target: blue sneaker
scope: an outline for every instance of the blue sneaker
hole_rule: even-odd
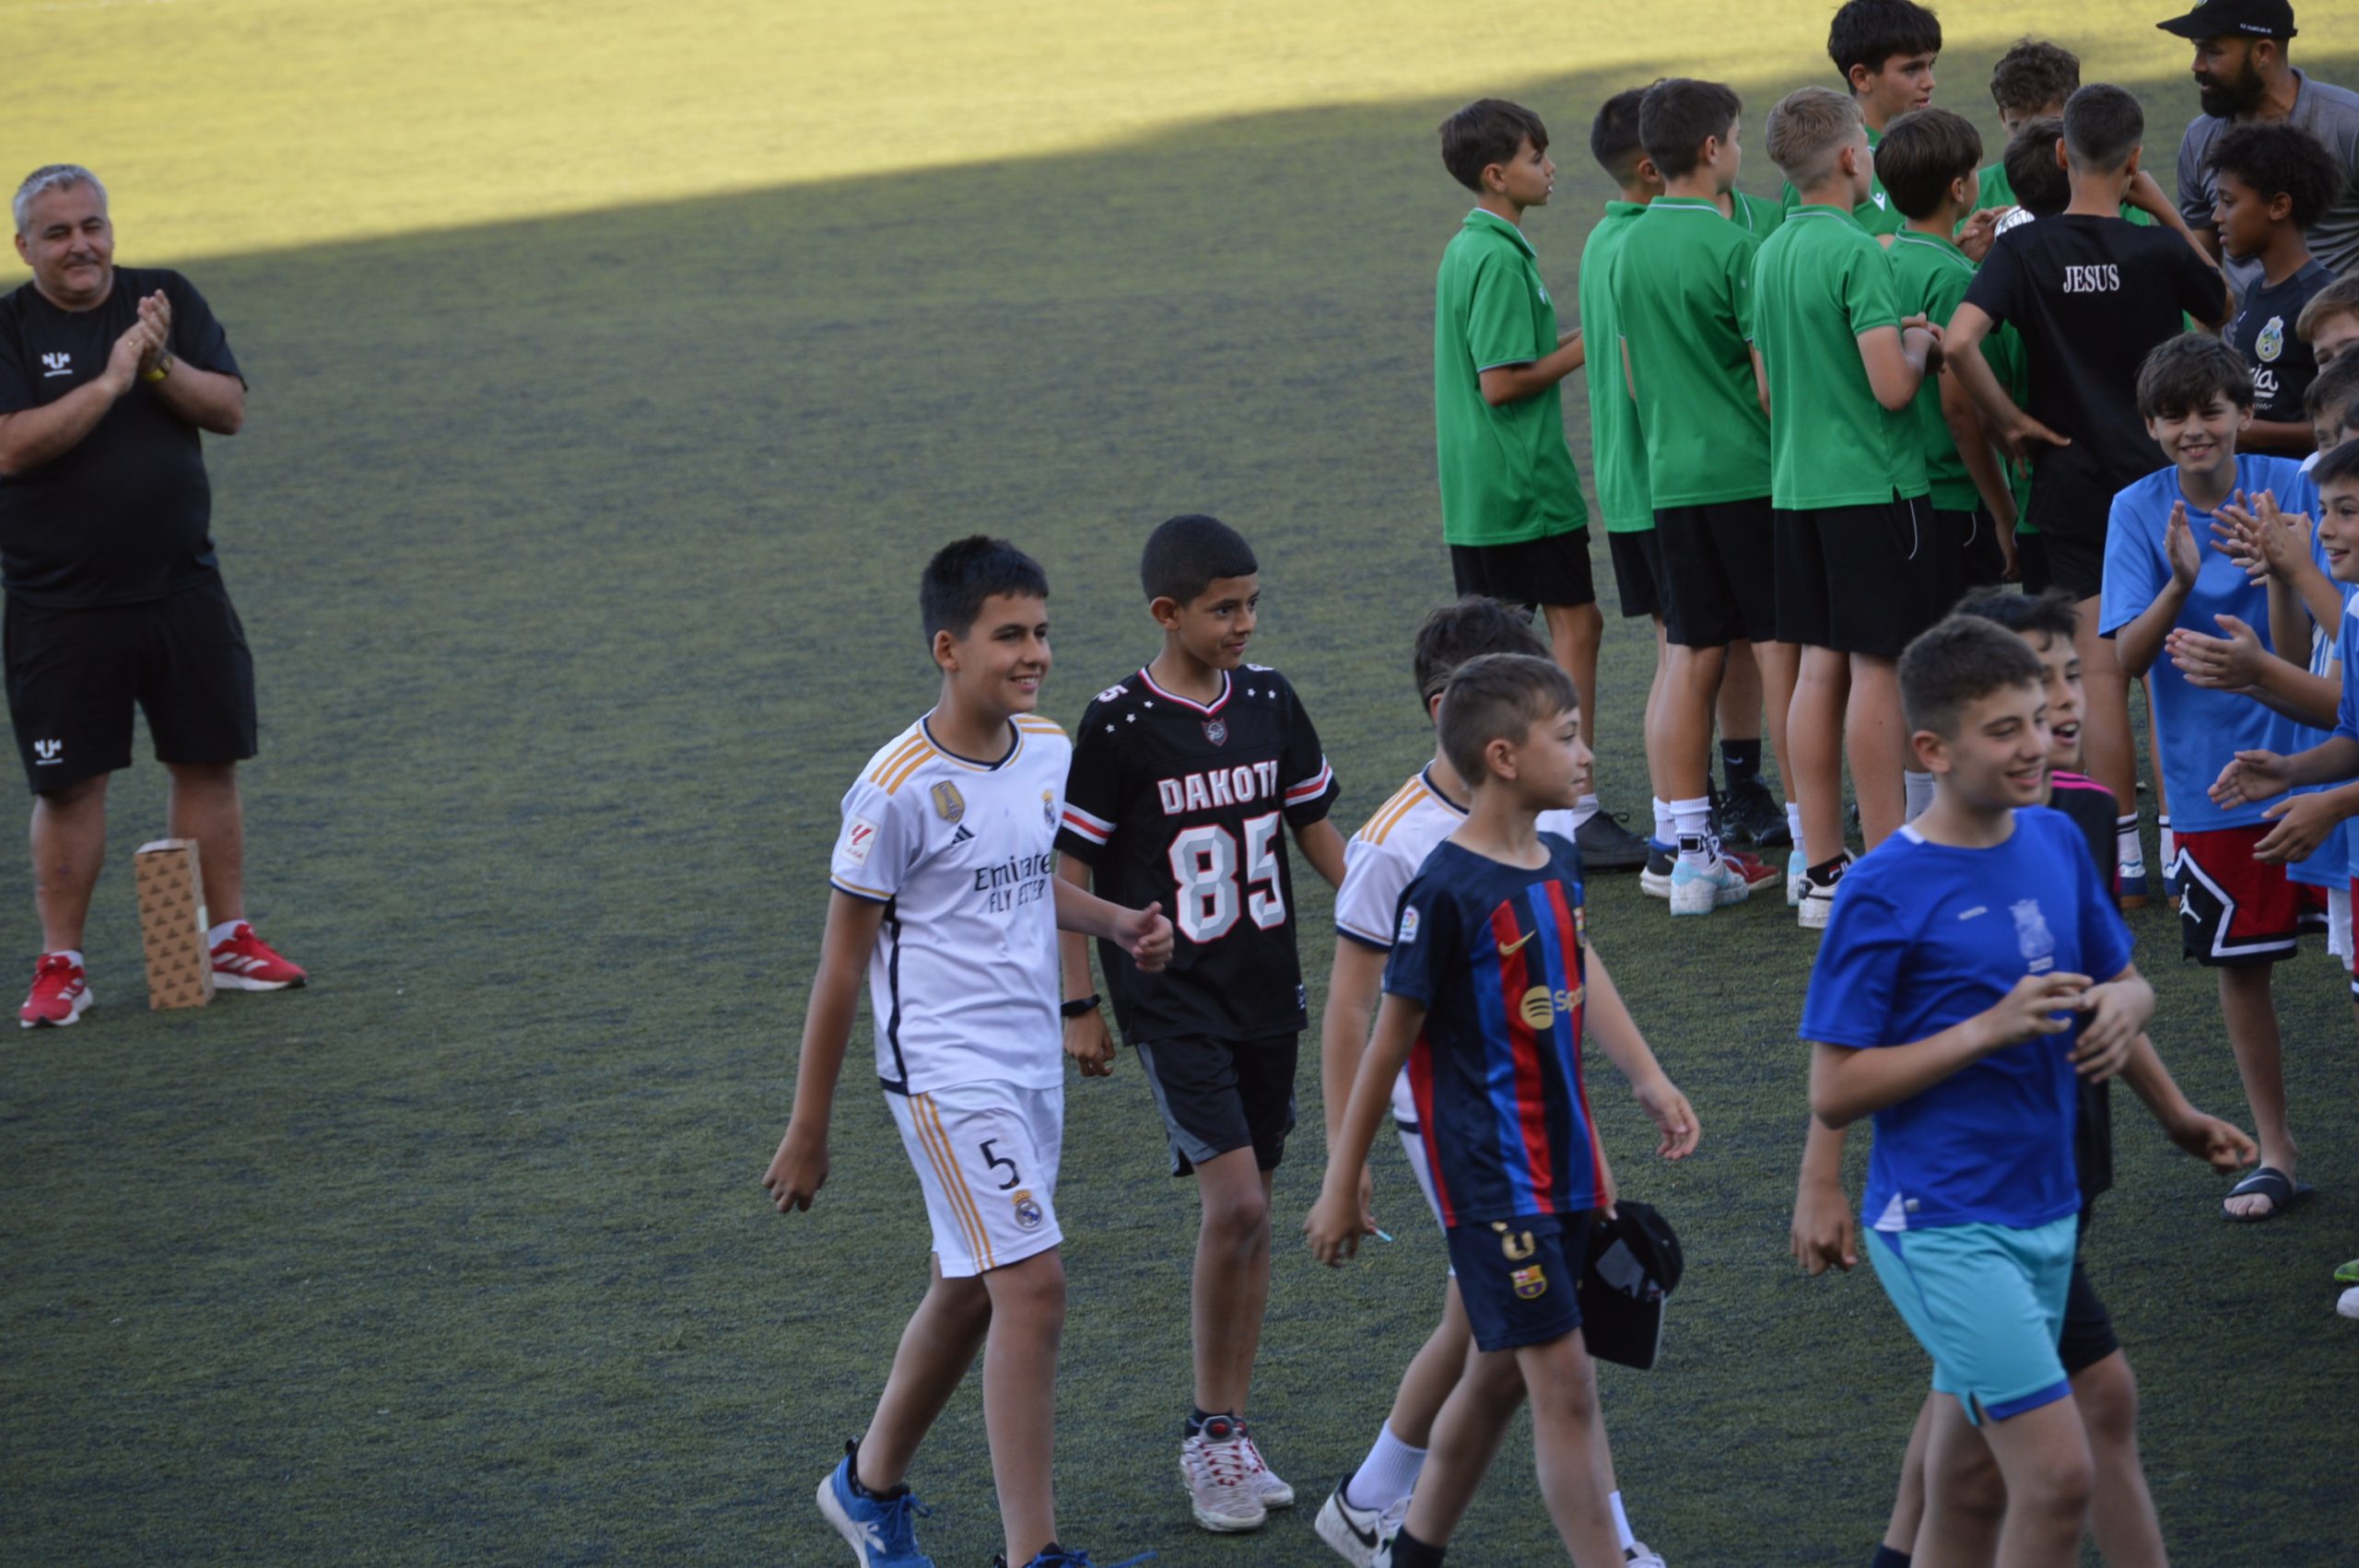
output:
[[[1700,866],[1683,855],[1674,864],[1669,895],[1672,917],[1708,915],[1717,908],[1746,900],[1752,888],[1745,879],[1719,854],[1716,847]]]
[[[820,1511],[851,1547],[862,1568],[934,1568],[933,1562],[918,1549],[912,1518],[932,1514],[904,1487],[892,1496],[864,1495],[853,1488],[852,1478],[857,1441],[846,1444],[846,1456],[819,1486],[816,1499]]]
[[[1027,1563],[1025,1568],[1096,1568],[1086,1551],[1066,1550],[1052,1544]],[[1103,1568],[1133,1568],[1155,1558],[1156,1554],[1151,1550],[1116,1563],[1109,1564]],[[1006,1558],[1002,1554],[994,1558],[993,1568],[1006,1568]]]
[[[2142,861],[2118,867],[2117,898],[2120,909],[2130,910],[2145,907],[2151,901],[2150,884],[2145,864]]]

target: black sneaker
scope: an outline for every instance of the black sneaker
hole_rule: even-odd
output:
[[[1600,810],[1576,830],[1575,844],[1580,849],[1584,870],[1593,872],[1641,871],[1648,864],[1649,840],[1628,830],[1617,815]]]
[[[1720,799],[1724,825],[1737,839],[1764,848],[1787,848],[1791,841],[1785,813],[1764,783],[1757,777],[1740,781]]]

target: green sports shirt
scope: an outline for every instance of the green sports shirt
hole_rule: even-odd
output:
[[[1975,205],[1978,208],[2001,208],[2019,205],[2002,161],[1996,162],[1978,170],[1979,192]],[[2142,227],[2153,227],[2155,222],[2153,216],[2124,202],[2119,214],[2127,221]]]
[[[1611,284],[1613,263],[1635,220],[1648,209],[1645,204],[1609,200],[1603,216],[1592,229],[1581,255],[1578,294],[1581,324],[1591,358],[1588,364],[1592,469],[1602,517],[1608,532],[1640,532],[1655,526],[1645,449],[1637,406],[1628,393],[1622,372],[1619,345],[1621,339]]]
[[[1913,407],[1887,411],[1872,393],[1856,337],[1879,327],[1897,327],[1900,317],[1892,265],[1883,248],[1850,214],[1837,207],[1806,205],[1795,209],[1758,253],[1755,264],[1755,345],[1763,356],[1770,391],[1773,507],[1792,511],[1874,505],[1930,493]]]
[[[1588,521],[1577,470],[1565,438],[1560,385],[1495,408],[1481,395],[1480,376],[1485,369],[1532,363],[1555,351],[1558,327],[1555,306],[1540,275],[1535,250],[1516,225],[1477,207],[1445,249],[1437,280],[1435,396],[1438,472],[1445,541],[1453,545],[1485,546],[1531,542],[1583,528]]]
[[[1892,205],[1881,179],[1872,175],[1871,198],[1853,208],[1852,215],[1863,228],[1872,235],[1897,234],[1906,221],[1897,208]],[[1784,214],[1789,217],[1804,205],[1796,187],[1790,181],[1783,185],[1781,198]],[[1881,133],[1872,127],[1867,130],[1867,139],[1872,151],[1881,145]]]
[[[1631,222],[1614,257],[1610,279],[1616,319],[1644,436],[1651,505],[1658,510],[1757,498],[1770,494],[1769,423],[1759,404],[1750,356],[1755,326],[1754,263],[1760,245],[1747,229],[1723,216],[1708,199],[1659,197]],[[1603,346],[1592,344],[1591,355],[1603,358]]]
[[[1751,233],[1756,240],[1763,240],[1781,224],[1786,215],[1786,209],[1781,204],[1737,191],[1731,191],[1731,219]]]
[[[1942,237],[1904,228],[1887,251],[1900,316],[1920,315],[1944,327],[1965,295],[1976,268],[1954,242]],[[1925,377],[1913,404],[1932,507],[1943,510],[1972,511],[1981,499],[1942,414],[1939,376]],[[1994,361],[1994,371],[2003,379],[2007,369]]]

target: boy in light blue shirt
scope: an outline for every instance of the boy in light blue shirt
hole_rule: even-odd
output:
[[[1813,1044],[1812,1112],[1830,1129],[1872,1115],[1876,1130],[1862,1218],[1872,1261],[1893,1303],[1935,1363],[1924,1532],[1960,1544],[1988,1529],[1962,1503],[1956,1468],[1986,1443],[2005,1479],[2005,1560],[2033,1566],[2076,1564],[2092,1481],[2091,1456],[2057,1347],[2069,1289],[2080,1199],[2072,1150],[2080,1076],[2102,1080],[2119,1069],[2154,1007],[2151,989],[2130,963],[2130,939],[2070,818],[2042,806],[2049,740],[2041,661],[2023,639],[1989,622],[1954,616],[1915,639],[1898,667],[1913,754],[1935,778],[1934,804],[1847,872],[1812,979],[1800,1034]]]

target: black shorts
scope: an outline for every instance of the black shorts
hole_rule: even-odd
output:
[[[1979,508],[1966,510],[1933,509],[1934,526],[1943,549],[1942,579],[1934,604],[1944,616],[1969,592],[1999,585],[2004,574],[2004,559],[1992,524]]]
[[[131,765],[134,705],[145,712],[158,759],[168,764],[241,762],[257,753],[253,663],[240,621],[217,574],[164,599],[126,605],[68,609],[6,601],[4,638],[6,690],[14,729],[31,790],[41,794]]]
[[[1776,569],[1773,514],[1766,498],[1657,509],[1656,516],[1669,592],[1665,621],[1666,637],[1672,644],[1693,648],[1719,648],[1738,640],[1778,641]]]
[[[2304,889],[2289,878],[2284,866],[2253,860],[2253,846],[2274,826],[2267,823],[2245,826],[2178,832],[2177,839],[2184,955],[2206,966],[2230,967],[2279,962],[2297,955]]]
[[[1627,619],[1665,614],[1664,572],[1661,538],[1655,528],[1626,532],[1608,532],[1607,538],[1622,615]]]
[[[1261,1171],[1274,1170],[1282,1162],[1285,1140],[1296,1121],[1295,1092],[1299,1036],[1286,1034],[1243,1041],[1189,1036],[1137,1044],[1135,1047],[1168,1134],[1174,1176],[1186,1176],[1209,1159],[1243,1148],[1252,1147]]]
[[[2044,534],[2017,532],[2015,542],[2021,584],[2025,593],[2035,595],[2046,592],[2055,582],[2048,564]]]
[[[1535,540],[1497,545],[1449,545],[1455,588],[1460,594],[1481,594],[1529,609],[1543,606],[1582,606],[1595,603],[1593,574],[1589,554],[1589,530],[1585,527]]]
[[[1896,498],[1880,505],[1775,512],[1778,640],[1875,658],[1895,659],[1910,640],[1940,618],[1945,557],[1931,509],[1925,500]]]
[[[1998,587],[2003,582],[2005,569],[2005,555],[1996,524],[1986,509],[1978,507],[1972,511],[1954,515],[1962,518],[1966,531],[1963,547],[1964,591]]]
[[[2076,1246],[2058,1348],[2066,1376],[2073,1376],[2117,1352],[2121,1347],[2108,1312],[2088,1279],[2080,1249],[2092,1222],[2093,1211],[2083,1208],[2077,1225]]]
[[[2101,596],[2106,537],[2102,526],[2094,531],[2064,532],[2044,527],[2039,537],[2043,543],[2046,571],[2050,586],[2065,590],[2076,603]]]
[[[1451,1266],[1476,1347],[1486,1353],[1545,1343],[1567,1335],[1581,1325],[1577,1292],[1587,1258],[1590,1213],[1574,1216],[1521,1216],[1507,1222],[1467,1222],[1447,1231]]]

